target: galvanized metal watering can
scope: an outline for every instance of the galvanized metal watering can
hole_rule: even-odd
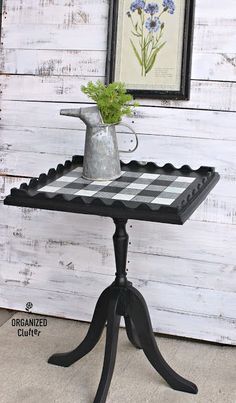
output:
[[[131,150],[128,151],[122,150],[122,152],[134,152],[138,146],[138,140],[137,135],[133,129],[128,125],[124,123],[110,124],[104,124],[99,110],[97,106],[92,107],[76,109],[62,109],[59,114],[69,116],[80,118],[86,125],[86,133],[84,155],[83,172],[82,174],[83,178],[90,180],[113,180],[121,176],[121,168],[116,133],[116,126],[121,125],[129,128],[130,131],[135,134],[136,143],[135,147]]]

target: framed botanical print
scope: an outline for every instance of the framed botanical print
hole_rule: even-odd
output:
[[[130,93],[137,97],[168,99],[189,99],[190,90],[191,59],[194,18],[194,0],[110,0],[110,7],[108,29],[108,47],[106,69],[106,83],[117,81],[124,82]]]

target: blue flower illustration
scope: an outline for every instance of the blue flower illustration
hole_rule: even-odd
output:
[[[175,0],[130,0],[129,4],[129,8],[126,13],[127,17],[130,21],[129,26],[130,24],[130,48],[140,67],[140,73],[142,77],[146,77],[149,72],[154,68],[159,57],[159,53],[162,52],[163,47],[167,45],[167,40],[165,40],[165,28],[168,23],[169,18],[166,14],[174,14],[176,10]]]
[[[143,0],[136,0],[132,2],[130,8],[131,11],[134,12],[137,10],[139,10],[144,9],[145,5],[145,1]]]
[[[175,5],[173,0],[163,0],[163,7],[167,9],[169,10],[167,11],[171,14],[174,14],[175,10]]]
[[[149,14],[154,15],[156,13],[158,13],[159,9],[159,7],[157,3],[148,3],[146,7],[145,8],[145,12]]]
[[[148,31],[154,33],[152,32],[157,32],[159,29],[161,25],[161,23],[158,17],[154,17],[154,18],[149,17],[146,22],[145,25]]]

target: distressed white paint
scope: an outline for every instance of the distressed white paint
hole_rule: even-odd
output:
[[[40,77],[36,76],[0,76],[0,83],[3,93],[2,99],[7,100],[64,102],[90,102],[88,98],[81,90],[81,86],[86,84],[89,80],[93,81],[95,77],[85,77],[63,76],[59,77],[53,76]],[[226,111],[236,112],[236,98],[234,95],[236,91],[236,83],[228,82],[193,81],[191,91],[191,101],[175,101],[148,99],[137,99],[140,105],[144,105],[168,107],[178,108]],[[103,80],[103,77],[96,77]]]
[[[217,140],[235,140],[236,113],[230,112],[224,113],[220,111],[209,111],[168,108],[159,108],[139,107],[136,111],[134,118],[125,119],[125,121],[133,126],[137,133],[146,133],[156,135],[162,135],[174,137],[190,137]],[[28,126],[29,130],[34,128],[71,129],[76,130],[85,128],[84,124],[78,119],[59,115],[60,109],[65,108],[81,107],[85,104],[76,105],[72,104],[37,102],[30,102],[2,101],[1,104],[2,113],[1,124],[8,129],[14,125],[16,129]]]
[[[3,280],[0,284],[8,290],[12,285],[20,297],[17,306],[24,306],[30,289],[35,310],[39,310],[37,289],[50,291],[56,315],[76,317],[76,308],[80,317],[88,319],[88,313],[83,312],[83,304],[78,298],[87,299],[90,303],[89,314],[94,305],[94,299],[104,287],[112,281],[114,260],[111,237],[113,229],[111,219],[78,215],[54,212],[45,212],[25,208],[1,207],[11,214],[5,216],[0,228],[6,242],[0,250],[2,263],[1,275]],[[220,311],[222,325],[231,328],[235,317],[236,297],[232,280],[235,271],[234,254],[229,244],[229,237],[235,242],[236,232],[226,235],[230,227],[219,224],[208,224],[192,222],[184,227],[166,225],[165,237],[161,236],[162,225],[131,221],[128,227],[131,241],[128,268],[130,277],[134,283],[144,294],[153,312],[157,310],[176,315],[177,323],[182,314],[188,317],[184,329],[189,328],[189,320],[210,317],[217,321],[216,308]],[[71,304],[65,304],[62,311],[61,301],[70,300],[70,296],[77,296],[78,306]],[[157,320],[155,328],[160,331],[166,331],[166,326]],[[218,342],[220,339],[215,327],[212,331]],[[8,292],[5,297],[12,303]],[[47,312],[52,313],[51,304]],[[205,249],[206,242],[209,246]],[[63,225],[66,219],[67,225]]]
[[[5,19],[3,27],[3,39],[5,48],[12,48],[61,49],[106,50],[106,19],[108,12],[108,1],[99,1],[95,10],[94,1],[89,0],[89,6],[86,10],[86,3],[80,2],[70,6],[62,2],[65,6],[64,14],[60,20],[60,11],[57,19],[55,3],[52,3],[50,9],[55,11],[54,18],[49,21],[42,19],[35,21],[32,15],[37,16],[36,6],[31,6],[31,11],[28,15],[27,20],[23,21],[16,17],[13,21]],[[233,16],[231,4],[232,0],[228,0],[223,4],[218,1],[214,5],[214,15],[209,4],[202,0],[197,2],[197,8],[194,41],[194,50],[203,52],[220,49],[223,52],[234,53],[236,37],[235,22]],[[224,13],[224,17],[219,17],[222,13],[222,8],[227,9]],[[40,3],[42,9],[48,11],[44,4]],[[74,12],[75,19],[71,18],[71,12]],[[27,10],[27,4],[20,9]],[[13,1],[16,4],[18,0]]]
[[[76,75],[83,76],[91,76],[96,77],[105,75],[105,61],[106,55],[105,51],[99,51],[95,50],[91,51],[71,50],[48,50],[46,49],[42,51],[37,49],[10,49],[2,48],[0,50],[1,58],[0,63],[1,71],[6,71],[10,74],[29,74],[43,76],[53,75],[57,76],[59,75],[72,76]],[[214,52],[200,53],[194,52],[193,57],[192,78],[196,80],[215,80],[224,81],[227,76],[227,81],[235,81],[236,69],[236,53],[227,53],[218,51],[220,53]],[[27,59],[27,65],[24,63]]]
[[[28,24],[14,24],[4,25],[2,30],[3,34],[3,43],[6,48],[11,49],[19,48],[22,49],[57,49],[63,50],[67,49],[72,50],[106,50],[107,43],[106,38],[107,29],[105,24],[93,25],[85,24],[77,25],[76,28],[72,27],[63,30],[62,27],[51,24],[46,25],[42,24],[36,25],[32,23]],[[234,19],[232,24],[202,25],[196,25],[194,38],[193,49],[198,52],[204,53],[208,51],[213,52],[219,52],[220,48],[225,53],[235,53],[236,32]]]
[[[129,157],[125,154],[121,154],[121,158],[127,161],[131,159],[142,160],[151,160],[161,165],[171,161],[175,166],[180,167],[183,165],[183,160],[195,169],[199,169],[199,166],[208,164],[217,166],[220,174],[236,176],[235,141],[228,141],[180,137],[176,137],[146,134],[139,134],[139,143],[140,147]],[[40,153],[45,154],[44,161],[50,164],[50,159],[45,148],[45,144],[42,144],[43,137],[39,135],[33,138],[31,133],[27,134],[24,133],[24,139],[17,139],[14,143],[14,137],[9,134],[8,139],[9,143],[3,143],[4,150],[0,152],[1,158],[0,165],[5,173],[13,175],[17,172],[21,175],[28,176],[32,173],[32,169],[38,173],[42,166]],[[48,136],[48,147],[49,145],[48,153],[54,154],[56,159],[60,154],[61,158],[72,156],[74,149],[78,155],[83,153],[84,143],[84,133],[81,131],[71,131],[69,136],[67,131],[63,131],[61,137],[55,135],[56,130],[51,130]],[[132,138],[130,133],[119,135],[121,147],[128,149],[132,146],[131,142]],[[33,165],[27,168],[27,163],[21,161],[23,155],[34,153],[32,160],[29,154],[28,158],[29,164],[31,159]],[[31,141],[32,138],[32,151],[26,149],[27,141]],[[5,130],[3,134],[9,133]],[[7,164],[12,160],[11,165]],[[214,154],[211,153],[214,148]]]
[[[236,272],[235,268],[236,166],[235,132],[236,122],[236,70],[234,0],[214,1],[214,13],[211,0],[197,0],[195,25],[191,101],[171,102],[143,99],[135,117],[126,120],[139,133],[140,147],[132,157],[144,160],[152,159],[160,164],[170,161],[178,166],[188,162],[195,169],[201,164],[214,165],[221,174],[221,180],[204,202],[183,227],[131,221],[128,227],[131,240],[128,264],[129,276],[147,299],[155,331],[236,345]],[[59,116],[59,109],[79,106],[87,100],[79,89],[82,83],[104,77],[108,0],[80,0],[76,2],[36,0],[3,0],[3,40],[0,67],[3,74],[0,78],[2,97],[1,107],[0,158],[0,200],[15,186],[32,176],[36,176],[75,154],[83,153],[84,125],[78,120]],[[90,320],[98,294],[113,280],[114,262],[112,243],[113,226],[111,219],[98,217],[3,206],[0,202],[0,306],[23,310],[27,301],[32,300],[35,312],[86,320]],[[130,148],[132,136],[120,133],[119,138],[120,146]]]

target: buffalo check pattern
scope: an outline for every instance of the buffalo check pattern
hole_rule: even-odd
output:
[[[90,181],[82,178],[82,167],[78,167],[45,186],[37,190],[40,192],[44,192],[52,194],[59,194],[70,195],[75,197],[79,196],[84,197],[106,199],[124,201],[129,201],[154,205],[166,205],[170,206],[190,185],[196,178],[188,176],[179,176],[151,173],[146,173],[131,171],[122,171],[121,175],[118,179],[111,181]]]

